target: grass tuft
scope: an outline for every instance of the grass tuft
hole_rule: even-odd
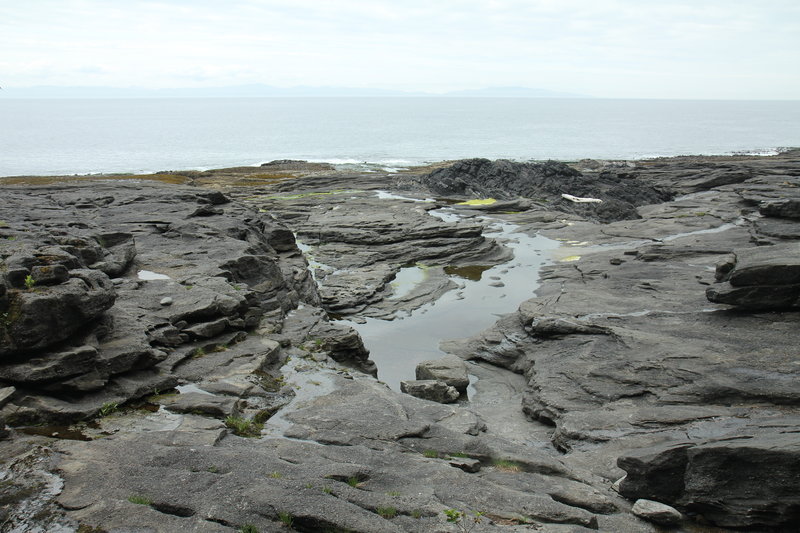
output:
[[[499,470],[506,472],[519,472],[523,469],[520,464],[514,461],[502,459],[492,459],[492,465]]]
[[[228,416],[225,420],[226,426],[232,430],[234,434],[243,437],[259,437],[264,424],[240,417],[232,416]]]
[[[397,510],[395,507],[387,506],[385,507],[376,507],[376,511],[378,515],[385,519],[391,519],[397,516]]]
[[[138,495],[132,495],[128,497],[128,501],[135,504],[144,505],[148,506],[152,504],[152,500],[144,496]]]
[[[282,511],[278,513],[278,517],[285,527],[291,528],[293,524],[294,519],[293,515],[287,512]]]

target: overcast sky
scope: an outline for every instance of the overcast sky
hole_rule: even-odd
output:
[[[493,0],[151,0],[1,0],[0,5],[0,86],[17,87],[44,85],[171,88],[219,86],[260,83],[282,87],[299,85],[362,87],[436,92],[498,86],[519,86],[587,94],[599,97],[800,99],[800,0]]]

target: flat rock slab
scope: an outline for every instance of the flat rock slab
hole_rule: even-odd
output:
[[[167,410],[177,413],[188,413],[200,415],[205,415],[218,418],[224,418],[228,416],[235,416],[238,412],[238,400],[235,398],[202,393],[198,392],[189,392],[163,398],[161,402]]]
[[[215,446],[228,434],[228,430],[221,421],[202,416],[186,414],[182,418],[178,427],[173,430],[150,432],[153,442],[163,446]]]
[[[481,467],[481,463],[478,459],[464,458],[456,458],[454,457],[449,459],[449,465],[462,470],[469,473],[475,473],[480,471]]]
[[[439,359],[423,361],[418,364],[415,371],[417,380],[437,380],[453,387],[460,392],[465,392],[469,384],[469,379],[466,365],[462,359],[457,356],[451,355]]]

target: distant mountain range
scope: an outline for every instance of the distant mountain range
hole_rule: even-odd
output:
[[[591,96],[579,94],[520,87],[499,87],[453,91],[442,93],[416,92],[395,90],[342,87],[319,87],[301,86],[282,88],[259,84],[220,87],[153,89],[138,87],[123,88],[111,87],[86,87],[76,86],[70,87],[48,86],[22,87],[3,87],[0,91],[0,98],[202,98],[225,97],[491,97],[536,98],[587,98]]]

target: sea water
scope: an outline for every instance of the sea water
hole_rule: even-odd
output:
[[[257,164],[276,159],[298,159],[390,169],[465,157],[505,158],[523,160],[598,158],[624,159],[693,154],[726,154],[738,152],[774,153],[777,148],[800,146],[800,101],[720,101],[592,99],[403,97],[399,98],[246,98],[106,99],[0,99],[0,176],[40,174],[44,175],[125,172],[144,173],[162,170],[201,169]]]

